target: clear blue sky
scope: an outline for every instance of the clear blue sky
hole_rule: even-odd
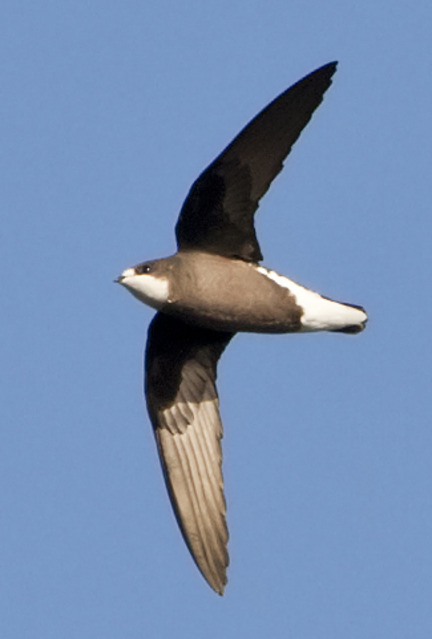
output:
[[[1,292],[0,637],[7,639],[158,639],[163,638],[427,639],[432,636],[431,219],[432,7],[430,2],[271,0],[32,1],[4,0],[0,11],[1,242],[2,279]],[[259,209],[257,224],[265,264],[328,296],[366,306],[371,320],[362,335],[238,336],[220,361],[219,387],[224,425],[224,468],[231,538],[229,583],[223,599],[214,594],[199,575],[180,537],[169,505],[142,396],[142,349],[152,312],[111,282],[124,268],[144,259],[166,256],[175,250],[173,229],[180,206],[193,180],[251,117],[280,92],[314,68],[334,59],[341,61],[333,85]]]

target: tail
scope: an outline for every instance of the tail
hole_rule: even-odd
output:
[[[311,296],[303,300],[303,314],[301,321],[304,331],[311,331],[324,330],[332,332],[340,332],[348,334],[356,334],[364,330],[368,319],[365,311],[361,306],[348,304],[336,301],[323,297],[319,294],[310,292]]]
[[[346,312],[346,321],[350,321],[350,317],[355,323],[349,323],[344,325],[337,328],[327,329],[333,332],[339,332],[349,334],[356,334],[364,330],[366,326],[367,320],[367,315],[363,307],[356,305],[351,305],[343,303],[335,302],[331,302],[347,309],[351,309]]]
[[[302,331],[320,331],[341,332],[349,334],[355,334],[364,330],[368,318],[366,312],[361,306],[348,304],[332,300],[292,282],[290,288],[303,312],[301,318]]]
[[[343,332],[350,334],[360,333],[365,327],[367,320],[367,315],[364,309],[360,306],[338,302],[322,296],[316,292],[304,287],[284,276],[263,267],[257,267],[258,271],[275,282],[280,286],[289,290],[290,294],[293,295],[302,312],[300,319],[302,332],[319,331]]]

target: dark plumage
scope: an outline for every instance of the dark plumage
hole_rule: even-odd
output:
[[[254,227],[254,217],[259,201],[282,168],[284,159],[323,98],[337,65],[330,63],[313,72],[278,97],[250,122],[194,183],[183,205],[176,227],[178,251],[173,257],[144,263],[124,272],[118,280],[137,297],[159,310],[149,328],[145,362],[145,393],[167,487],[177,520],[187,545],[198,567],[212,588],[222,595],[226,581],[228,531],[226,524],[221,461],[222,428],[216,384],[217,361],[236,331],[289,332],[316,330],[361,331],[367,317],[362,309],[328,300],[257,264],[262,258]]]

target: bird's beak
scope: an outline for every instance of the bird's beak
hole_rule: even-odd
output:
[[[135,268],[131,267],[133,268],[128,268],[124,270],[118,278],[113,281],[117,283],[123,284],[124,280],[128,278],[132,277],[136,275]]]

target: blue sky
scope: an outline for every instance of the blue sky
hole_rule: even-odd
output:
[[[35,1],[4,1],[0,10],[2,255],[0,529],[0,636],[10,639],[261,637],[307,639],[424,639],[432,635],[431,346],[431,162],[432,64],[431,47],[432,9],[429,2],[255,1]],[[238,336],[223,356],[219,372],[231,562],[227,592],[221,599],[203,581],[185,549],[169,505],[142,396],[142,349],[152,312],[111,282],[124,268],[144,259],[165,256],[175,251],[173,227],[190,184],[247,121],[280,92],[313,69],[336,58],[340,63],[333,85],[259,209],[256,223],[266,265],[330,297],[366,306],[371,320],[362,335]]]

